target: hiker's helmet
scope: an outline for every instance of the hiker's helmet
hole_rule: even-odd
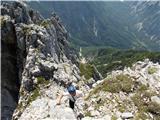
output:
[[[71,94],[76,92],[76,88],[72,85],[70,85],[67,89],[70,94]]]

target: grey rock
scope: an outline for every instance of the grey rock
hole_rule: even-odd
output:
[[[2,88],[1,93],[1,98],[2,96],[1,103],[2,103],[1,106],[1,111],[2,109],[1,114],[1,119],[8,120],[6,119],[10,120],[11,118],[12,113],[13,115],[14,109],[15,109],[17,104],[12,95],[7,89]]]
[[[46,60],[46,56],[42,53],[39,53],[39,58],[43,60]]]
[[[151,101],[156,103],[159,104],[160,104],[160,97],[156,96],[152,96],[151,99]]]
[[[133,118],[135,116],[133,114],[129,112],[126,112],[121,114],[122,119],[126,119]]]
[[[31,91],[34,89],[33,85],[34,85],[32,80],[30,79],[22,79],[24,88],[25,88],[25,90],[30,92]]]
[[[96,110],[92,111],[91,112],[91,116],[100,116],[100,113]]]
[[[111,116],[110,115],[106,115],[101,119],[107,120],[111,120]]]
[[[28,120],[33,119],[35,120],[44,119],[48,118],[46,119],[59,119],[76,120],[76,118],[72,109],[67,107],[61,106],[56,106],[56,101],[46,98],[41,98],[43,99],[38,99],[32,102],[30,106],[25,110],[19,119],[20,120],[25,120],[23,119]]]
[[[47,71],[51,71],[55,69],[54,65],[55,64],[50,62],[50,61],[42,61],[41,63],[40,61],[41,69],[43,69]]]
[[[38,66],[36,66],[34,70],[31,71],[31,74],[36,77],[41,75],[41,72]]]

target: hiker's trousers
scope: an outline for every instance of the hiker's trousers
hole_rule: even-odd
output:
[[[74,109],[74,106],[75,102],[74,102],[69,99],[69,104],[70,108]]]

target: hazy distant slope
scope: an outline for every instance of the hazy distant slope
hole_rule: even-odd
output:
[[[159,19],[156,15],[149,21],[144,24],[145,31],[141,30],[137,27],[142,20],[149,15],[157,12],[160,7],[154,7],[152,12],[148,12],[147,9],[142,9],[141,13],[145,13],[142,17],[139,10],[142,7],[135,7],[142,4],[147,6],[147,4],[136,2],[72,2],[55,2],[51,1],[47,2],[40,1],[42,2],[30,2],[30,6],[40,11],[44,17],[48,17],[53,11],[57,13],[61,18],[66,27],[70,33],[71,40],[74,45],[83,46],[109,46],[117,48],[122,48],[143,49],[156,50],[160,50],[159,40],[156,38],[159,34],[158,33]],[[155,39],[154,43],[150,40],[151,38],[150,33],[148,37],[145,35],[146,31],[150,31],[149,33],[153,32],[152,28],[156,30],[155,35]],[[137,10],[132,10],[135,9]]]

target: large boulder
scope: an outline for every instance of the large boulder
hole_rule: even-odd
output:
[[[67,107],[66,107],[63,105],[58,106],[56,105],[56,101],[48,98],[39,98],[32,102],[30,106],[24,111],[19,119],[20,120],[32,120],[30,119],[35,120],[42,120],[54,119],[61,120],[59,119],[72,120],[76,120],[75,114],[71,108]]]

